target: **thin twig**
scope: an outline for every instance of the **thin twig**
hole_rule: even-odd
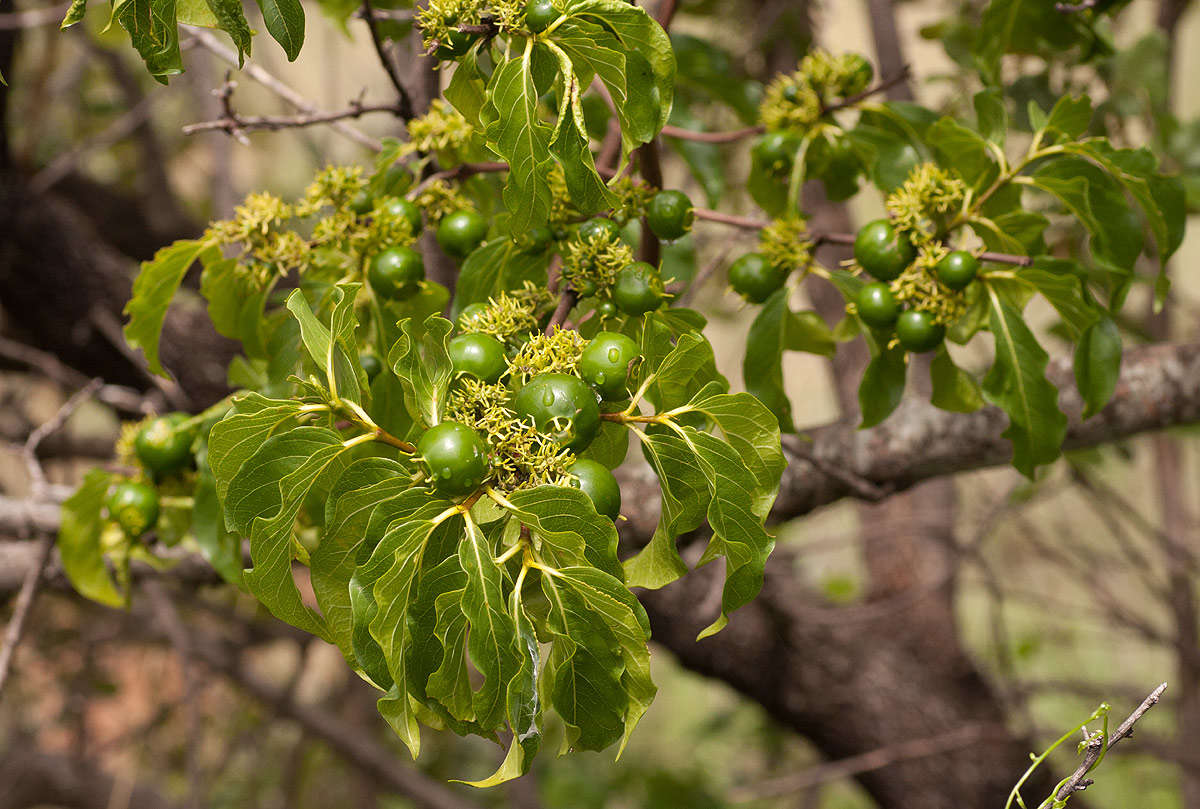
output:
[[[760,230],[769,226],[771,222],[761,219],[734,215],[702,208],[694,208],[694,214],[697,219],[715,222],[745,229]],[[810,232],[805,235],[816,246],[823,244],[853,245],[857,236],[852,233],[826,232]],[[986,251],[977,255],[980,261],[1018,266],[1032,266],[1032,257]]]
[[[879,502],[892,495],[896,489],[892,486],[880,486],[848,469],[824,461],[813,453],[808,443],[797,436],[785,435],[782,439],[782,443],[787,452],[813,465],[817,470],[845,484],[854,496],[869,502]]]
[[[716,132],[701,132],[668,125],[663,127],[661,131],[662,136],[707,143],[720,144],[735,142],[765,132],[765,127],[761,125],[751,126],[736,130]],[[910,68],[906,65],[898,74],[882,81],[864,91],[824,108],[823,113],[833,112],[850,107],[872,96],[885,91],[909,78]]]
[[[89,378],[80,372],[64,364],[52,354],[0,336],[0,357],[22,364],[64,387],[75,388],[88,384]],[[95,392],[96,399],[123,412],[144,414],[153,412],[157,409],[151,401],[134,389],[106,383]]]
[[[380,62],[397,93],[399,101],[395,108],[396,115],[406,121],[411,120],[415,115],[414,109],[411,97],[398,74],[396,66],[386,48],[381,34],[378,27],[374,8],[370,0],[363,0],[361,15],[368,27],[374,49]]]
[[[694,298],[698,291],[719,268],[723,266],[729,255],[735,247],[735,242],[729,240],[714,258],[698,271],[686,288],[680,295],[678,301],[680,305],[686,305]]]
[[[242,69],[244,73],[286,101],[302,113],[315,114],[322,112],[315,104],[255,63],[247,62]],[[217,39],[215,35],[204,29],[189,27],[190,31],[199,45],[235,67],[240,64],[237,54]],[[382,150],[382,143],[343,120],[331,122],[330,127],[346,137],[376,152]]]
[[[503,172],[508,170],[508,164],[504,162],[480,162],[476,163],[464,163],[446,170],[435,172],[426,177],[422,181],[409,191],[407,196],[411,199],[416,197],[429,186],[438,181],[450,181],[464,179],[475,174],[484,173]]]
[[[27,572],[18,595],[12,618],[6,628],[3,641],[0,645],[0,694],[7,679],[11,663],[36,597],[39,585],[54,546],[54,533],[47,531],[40,536],[35,563]],[[37,448],[46,437],[61,428],[82,403],[93,395],[102,385],[101,379],[94,379],[70,397],[50,419],[31,432],[23,446],[22,452],[31,483],[31,502],[43,499],[47,496],[49,488],[44,471],[37,459]]]
[[[1092,779],[1085,779],[1086,775],[1099,760],[1102,754],[1110,750],[1121,740],[1130,736],[1137,721],[1158,702],[1168,685],[1164,682],[1151,692],[1143,701],[1118,727],[1110,736],[1107,742],[1101,735],[1088,744],[1083,760],[1073,773],[1064,781],[1054,795],[1057,800],[1064,801],[1077,791],[1081,791],[1093,783]]]
[[[145,378],[160,390],[172,405],[181,410],[189,410],[192,404],[188,396],[179,385],[172,380],[163,378],[150,371],[143,356],[130,347],[124,338],[121,324],[113,313],[101,307],[94,307],[90,313],[89,319],[99,332],[142,373]]]
[[[1002,728],[976,723],[925,738],[912,739],[855,756],[816,765],[796,773],[730,790],[729,801],[738,803],[788,795],[826,783],[879,769],[897,763],[950,752],[981,741],[991,734],[999,733]]]
[[[400,115],[401,109],[399,104],[365,104],[355,101],[346,109],[340,111],[297,115],[293,116],[253,116],[227,115],[220,119],[206,121],[185,125],[182,129],[183,134],[190,135],[205,131],[222,130],[232,134],[234,130],[246,131],[263,130],[275,131],[284,129],[305,127],[326,124],[341,120],[358,118],[365,114],[379,112],[388,112]]]

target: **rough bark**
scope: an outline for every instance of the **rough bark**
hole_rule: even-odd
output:
[[[102,326],[102,321],[117,322],[130,293],[136,263],[109,245],[76,206],[54,194],[32,195],[18,174],[0,174],[0,213],[6,224],[7,237],[0,244],[0,300],[11,324],[21,329],[29,342],[55,354],[66,364],[112,383],[147,389],[148,376]],[[225,368],[237,345],[216,334],[199,299],[176,302],[165,323],[161,354],[164,365],[177,376],[180,386],[197,406],[216,400],[226,393]]]

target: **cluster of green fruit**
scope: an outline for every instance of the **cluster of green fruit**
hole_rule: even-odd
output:
[[[412,246],[391,246],[377,252],[367,261],[367,280],[375,294],[384,300],[404,300],[411,297],[419,290],[420,284],[425,278],[425,265],[421,253]],[[471,210],[459,210],[444,216],[438,225],[436,236],[437,242],[448,255],[461,261],[481,244],[487,232],[487,222],[478,212]],[[410,200],[398,197],[389,197],[382,203],[395,215],[408,219],[415,237],[421,233],[423,226],[421,209]],[[375,203],[369,199],[365,204],[351,209],[362,215],[375,209]]]
[[[561,452],[577,455],[585,451],[598,435],[601,423],[601,403],[628,400],[630,367],[641,356],[637,344],[627,336],[612,332],[601,332],[585,345],[576,364],[576,374],[549,372],[536,374],[522,385],[516,373],[511,373],[505,344],[488,334],[468,332],[450,339],[447,349],[456,378],[470,377],[492,386],[507,378],[508,396],[506,414],[553,440]],[[458,498],[475,494],[490,478],[489,444],[473,427],[456,421],[444,421],[426,430],[416,442],[417,457],[434,489],[443,496]],[[572,485],[587,493],[598,513],[615,520],[619,514],[621,499],[619,487],[609,468],[594,460],[578,457],[565,469]]]
[[[595,310],[601,318],[611,318],[620,313],[633,317],[637,317],[658,309],[667,297],[665,285],[659,269],[644,261],[633,261],[618,270],[609,283],[590,274],[586,269],[570,280],[570,287],[580,301],[596,297]],[[693,204],[687,195],[677,190],[664,190],[655,194],[646,205],[645,220],[650,230],[657,238],[667,241],[675,241],[690,232],[695,217]],[[600,240],[615,244],[621,239],[621,226],[612,219],[601,217],[585,221],[578,228],[575,238],[584,243]]]
[[[149,420],[137,430],[132,443],[132,449],[138,463],[152,481],[158,482],[191,468],[194,462],[192,447],[196,434],[191,424],[192,419],[187,413],[172,413]],[[143,480],[127,478],[114,485],[105,502],[109,518],[120,527],[127,537],[137,540],[157,525],[161,507],[158,489]]]
[[[870,327],[884,333],[894,332],[901,347],[910,352],[923,353],[937,349],[944,340],[946,328],[930,311],[917,307],[903,308],[890,284],[909,268],[917,256],[917,250],[907,236],[886,218],[869,222],[857,232],[854,244],[854,258],[863,270],[876,280],[863,286],[856,296],[855,304],[859,317]],[[954,292],[961,292],[976,278],[980,262],[971,252],[956,250],[944,255],[932,269],[939,284]]]
[[[465,55],[482,35],[478,32],[458,30],[461,24],[480,24],[485,19],[478,13],[465,17],[460,13],[440,14],[432,7],[419,17],[426,32],[437,32],[432,40],[438,43],[433,55],[440,61],[450,61]],[[524,23],[530,32],[536,34],[544,31],[562,15],[550,0],[529,0],[524,9]],[[496,19],[488,19],[494,24]],[[480,19],[468,19],[476,16]]]

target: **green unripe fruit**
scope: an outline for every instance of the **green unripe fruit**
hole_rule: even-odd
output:
[[[476,302],[468,305],[462,309],[457,318],[456,323],[460,330],[463,328],[464,323],[473,318],[477,315],[487,310],[487,305],[480,302]]]
[[[487,221],[476,211],[463,210],[446,215],[441,221],[436,234],[437,242],[447,254],[458,259],[464,259],[481,244],[487,234]]]
[[[359,362],[367,376],[369,381],[373,381],[383,370],[383,365],[379,358],[373,354],[367,353],[359,354]]]
[[[925,353],[933,350],[942,344],[945,334],[945,326],[935,322],[931,313],[918,310],[908,310],[900,314],[896,322],[896,333],[901,346],[911,353]]]
[[[907,237],[899,233],[888,219],[880,219],[870,222],[858,231],[854,244],[854,257],[867,273],[881,281],[889,281],[899,276],[915,259],[916,250]]]
[[[951,252],[940,260],[935,267],[935,273],[942,284],[955,291],[960,291],[966,288],[976,277],[979,269],[979,260],[969,252],[960,250]]]
[[[521,243],[530,252],[539,252],[549,247],[555,238],[553,230],[547,226],[539,226],[532,229],[526,234]]]
[[[603,218],[594,218],[584,222],[579,226],[577,234],[579,239],[584,242],[589,242],[604,234],[609,236],[612,241],[620,240],[621,230],[619,225],[611,219]]]
[[[665,190],[657,193],[649,202],[646,209],[646,221],[652,231],[661,239],[670,241],[680,238],[691,230],[694,217],[694,209],[691,201],[686,194],[677,190]]]
[[[639,316],[659,308],[665,296],[662,280],[657,269],[645,262],[634,262],[617,273],[612,291],[613,301],[620,310],[629,316]]]
[[[621,494],[619,486],[612,472],[602,464],[590,459],[578,459],[566,470],[573,477],[571,485],[583,491],[592,502],[597,513],[615,521],[619,515],[621,504]]]
[[[761,253],[748,253],[738,258],[729,268],[728,276],[731,287],[746,300],[753,303],[762,303],[783,285],[789,273],[787,269],[773,264]]]
[[[769,132],[760,137],[752,147],[752,154],[759,164],[771,170],[781,172],[787,170],[793,163],[798,146],[794,137],[781,132]]]
[[[900,314],[900,307],[887,284],[880,282],[875,282],[863,286],[856,297],[856,304],[860,318],[870,326],[881,329],[889,329],[894,326]]]
[[[401,196],[409,190],[413,183],[414,177],[411,171],[402,163],[394,163],[385,173],[382,183],[382,193],[391,196]]]
[[[402,197],[389,197],[383,203],[382,208],[392,216],[396,218],[402,218],[408,222],[414,235],[420,234],[423,228],[423,221],[421,209],[413,202]]]
[[[581,378],[560,373],[545,373],[533,377],[512,399],[513,409],[524,419],[531,419],[538,430],[553,437],[560,445],[577,453],[583,451],[594,439],[599,430],[600,418],[597,395]]]
[[[443,496],[458,497],[472,493],[483,483],[488,473],[487,449],[483,440],[474,430],[460,423],[447,421],[432,427],[423,434],[417,443],[417,453],[429,472],[434,489]]]
[[[435,55],[442,61],[451,60],[466,54],[471,47],[475,39],[475,35],[470,33],[460,31],[452,28],[444,38],[444,41],[440,42]]]
[[[631,363],[641,355],[639,346],[628,336],[619,333],[603,331],[597,334],[589,343],[582,353],[578,365],[580,376],[599,391],[604,400],[620,400],[628,397],[628,376]]]
[[[473,375],[486,383],[496,383],[507,369],[504,345],[493,337],[480,333],[468,333],[456,337],[450,340],[447,347],[450,359],[455,372]]]
[[[141,537],[156,525],[160,512],[160,505],[158,493],[154,488],[139,482],[127,480],[117,484],[107,499],[106,504],[110,519],[117,523],[130,539],[136,539]]]
[[[532,32],[539,33],[543,31],[562,15],[549,0],[532,0],[526,5],[525,14],[526,24]]]
[[[364,216],[370,213],[374,207],[374,200],[368,192],[364,190],[357,193],[351,200],[348,205],[349,209],[358,216]]]
[[[847,58],[849,63],[841,82],[841,95],[846,96],[856,95],[865,91],[869,86],[874,76],[874,69],[870,62],[860,55],[855,54]]]
[[[404,300],[417,293],[421,281],[425,279],[425,269],[423,259],[420,253],[411,247],[394,247],[384,250],[372,257],[368,269],[368,281],[375,294],[386,300]]]
[[[618,310],[616,304],[610,300],[604,300],[596,304],[595,310],[598,316],[603,320],[613,318],[618,314]]]
[[[134,439],[134,451],[140,463],[157,479],[188,467],[193,461],[191,447],[195,437],[194,430],[181,428],[191,417],[185,413],[172,413],[149,422],[139,430]]]
[[[580,278],[572,281],[570,285],[575,292],[578,298],[583,299],[594,296],[598,292],[598,287],[595,280],[590,278]]]

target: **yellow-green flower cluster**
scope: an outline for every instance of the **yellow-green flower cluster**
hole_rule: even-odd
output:
[[[428,48],[433,47],[435,43],[446,43],[460,24],[479,24],[482,20],[486,4],[485,0],[430,0],[427,6],[419,9],[416,16],[417,24],[422,30],[424,46]]]
[[[489,448],[489,461],[496,488],[505,493],[541,485],[567,485],[566,470],[575,459],[572,453],[559,447],[553,438],[537,430],[531,421],[521,421],[508,406],[510,391],[505,384],[488,384],[470,377],[461,377],[447,400],[446,418],[469,426],[483,437]]]
[[[295,215],[301,217],[314,215],[324,208],[344,208],[355,195],[366,188],[367,184],[360,166],[328,166],[316,175],[306,191],[304,196],[295,206]]]
[[[623,176],[614,183],[610,190],[616,195],[617,201],[610,218],[622,224],[644,216],[647,206],[656,193],[656,189],[644,182],[639,182],[628,176]]]
[[[293,218],[295,213],[292,207],[279,198],[268,193],[255,193],[248,196],[242,204],[236,207],[232,219],[212,222],[205,234],[205,238],[223,246],[241,243],[247,245],[262,244],[279,227]]]
[[[426,217],[431,223],[436,224],[447,215],[456,211],[476,209],[474,203],[453,186],[440,179],[431,182],[422,189],[414,201],[424,212]]]
[[[490,299],[484,310],[460,319],[459,326],[462,332],[487,334],[507,344],[515,344],[526,335],[539,330],[541,316],[547,312],[554,303],[554,296],[546,289],[526,281],[522,289],[511,292],[502,292],[499,296]]]
[[[942,169],[933,163],[924,163],[914,167],[903,184],[889,195],[886,201],[886,207],[897,227],[910,233],[914,244],[928,242],[937,236],[946,216],[960,209],[967,191],[967,184],[955,173]]]
[[[929,312],[937,323],[948,326],[955,322],[965,313],[967,306],[965,293],[952,290],[939,282],[934,268],[941,259],[950,252],[949,248],[938,242],[930,242],[919,247],[917,258],[900,276],[890,282],[890,289],[897,300],[907,308]]]
[[[856,95],[866,89],[873,74],[870,64],[860,54],[846,53],[835,56],[821,49],[814,49],[801,60],[795,73],[778,75],[767,87],[760,108],[760,120],[768,130],[790,130],[803,132],[813,125],[834,101]]]
[[[562,167],[556,162],[551,167],[546,177],[548,187],[551,194],[551,205],[547,220],[551,225],[565,223],[578,216],[580,212],[573,204]]]
[[[575,329],[557,329],[549,335],[539,333],[532,336],[508,362],[510,376],[524,383],[537,374],[554,372],[575,375],[580,355],[588,342]]]
[[[601,232],[587,241],[577,238],[572,239],[566,243],[563,258],[562,276],[572,288],[578,291],[594,287],[594,294],[601,294],[612,286],[617,273],[635,260],[631,247],[606,232]]]
[[[403,146],[401,153],[406,154],[414,151],[433,152],[454,157],[456,162],[463,162],[475,129],[456,109],[440,99],[434,99],[427,114],[410,120],[407,126],[410,140]]]
[[[775,220],[759,234],[759,250],[774,267],[785,268],[789,271],[799,269],[802,273],[807,271],[812,261],[812,243],[807,237],[808,233],[806,220],[802,217],[793,215]]]

